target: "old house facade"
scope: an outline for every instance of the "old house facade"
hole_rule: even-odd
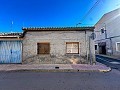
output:
[[[23,61],[22,59],[23,64],[27,64],[25,63],[32,64],[78,64],[83,63],[81,64],[95,63],[95,59],[94,44],[94,39],[93,41],[90,37],[93,32],[94,28],[95,27],[66,27],[62,28],[23,28],[24,35],[23,38],[23,51],[22,55]]]
[[[104,16],[96,23],[95,28],[96,37],[95,42],[95,48],[96,54],[102,54],[114,56],[120,58],[120,8],[117,9],[105,14],[106,15],[102,15]]]

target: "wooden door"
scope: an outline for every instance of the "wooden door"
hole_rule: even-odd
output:
[[[49,54],[50,52],[50,44],[48,43],[39,43],[37,44],[38,46],[38,54]]]

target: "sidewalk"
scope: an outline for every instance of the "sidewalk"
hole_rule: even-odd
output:
[[[30,65],[26,64],[22,64],[24,65],[18,64],[0,64],[0,71],[33,71],[48,72],[84,72],[85,70],[85,72],[89,71],[87,72],[91,71],[106,72],[110,71],[111,69],[111,68],[99,63],[98,63],[95,65],[80,64],[37,64],[39,65],[35,64]]]

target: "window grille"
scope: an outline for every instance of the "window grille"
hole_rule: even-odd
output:
[[[67,53],[70,54],[79,54],[79,42],[67,42],[66,45]]]

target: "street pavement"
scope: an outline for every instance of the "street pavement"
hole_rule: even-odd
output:
[[[110,69],[115,69],[120,71],[120,60],[115,58],[103,55],[96,55],[96,61],[106,65],[107,66],[112,68]]]
[[[105,72],[37,72],[29,71],[11,72],[0,72],[0,90],[120,90],[120,72],[116,70],[113,69],[112,71],[104,73]]]
[[[120,71],[117,70],[112,68],[112,69],[103,64],[97,62],[96,65],[78,64],[43,64],[39,65],[35,64],[30,65],[28,64],[1,64],[0,67],[0,90],[120,90]]]

